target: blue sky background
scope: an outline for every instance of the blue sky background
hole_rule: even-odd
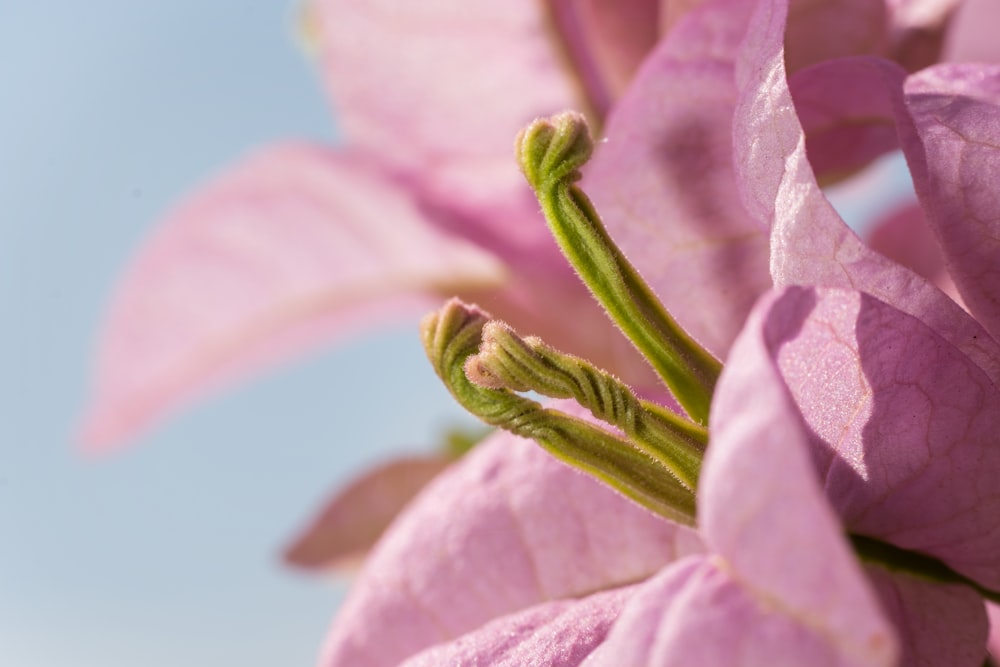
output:
[[[119,455],[93,461],[75,451],[72,433],[84,401],[91,348],[112,284],[159,214],[205,177],[270,139],[297,137],[333,141],[333,122],[307,59],[294,44],[294,6],[282,0],[52,3],[5,0],[0,5],[0,525],[0,664],[21,667],[131,667],[311,665],[344,587],[290,572],[278,562],[279,549],[337,485],[390,452],[425,448],[445,427],[466,419],[442,389],[423,358],[414,328],[401,328],[306,360],[192,408]],[[906,181],[895,160],[874,190],[883,201],[896,197]],[[843,204],[856,220],[860,209]]]
[[[344,586],[299,575],[278,563],[279,549],[339,483],[392,451],[420,449],[461,415],[424,361],[414,329],[403,328],[316,356],[188,410],[120,455],[90,461],[73,448],[73,431],[84,401],[90,353],[112,284],[159,214],[202,179],[272,138],[301,137],[332,141],[333,122],[308,60],[294,42],[294,6],[286,0],[177,0],[170,2],[91,0],[84,3],[1,0],[0,5],[0,550],[0,665],[110,667],[311,665]],[[392,382],[375,371],[392,367]]]

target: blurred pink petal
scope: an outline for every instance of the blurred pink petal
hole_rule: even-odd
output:
[[[501,432],[483,442],[436,480],[409,507],[373,551],[331,631],[321,663],[325,667],[365,665],[394,665],[423,649],[459,638],[493,619],[551,600],[573,597],[642,580],[676,558],[702,550],[695,532],[669,523],[644,510],[597,481],[555,460],[534,443]],[[578,414],[583,410],[568,401],[554,405]]]
[[[892,59],[908,71],[914,71],[938,61],[951,15],[960,0],[793,0],[789,4],[787,33],[785,37],[786,63],[790,73],[823,61],[858,55],[874,55]]]
[[[990,601],[985,604],[990,626],[990,632],[987,647],[994,658],[1000,655],[1000,606]]]
[[[869,55],[822,62],[793,73],[788,83],[797,114],[806,137],[806,152],[813,170],[821,180],[846,176],[866,165],[875,158],[899,147],[893,104],[899,98],[885,92],[901,89],[905,71],[893,63]],[[851,95],[844,95],[844,90],[851,90]]]
[[[804,67],[826,60],[852,55],[885,53],[889,48],[889,14],[885,2],[878,0],[793,0],[787,3],[787,32],[784,37],[788,71],[794,72]]]
[[[219,179],[175,211],[134,260],[116,295],[101,339],[94,394],[83,436],[92,449],[104,448],[147,427],[151,421],[213,387],[372,323],[394,321],[428,307],[432,293],[501,284],[505,268],[487,252],[430,225],[420,207],[379,168],[359,156],[299,145],[285,145],[264,151]]]
[[[420,187],[434,196],[463,206],[468,212],[494,206],[514,192],[531,197],[511,156],[511,144],[519,129],[535,118],[578,105],[579,96],[550,32],[545,4],[536,0],[513,0],[502,3],[473,3],[460,0],[427,0],[415,3],[384,0],[311,0],[308,8],[317,26],[320,73],[336,109],[338,125],[352,144],[361,145],[420,183]]]
[[[560,600],[544,603],[521,612],[492,621],[481,628],[452,642],[426,650],[403,663],[402,667],[440,667],[450,665],[488,665],[492,667],[518,667],[551,665],[561,667],[577,667],[594,648],[602,642],[624,603],[634,591],[630,588],[598,593],[579,600]]]
[[[1000,66],[966,65],[940,65],[911,76],[906,82],[906,107],[912,117],[917,136],[907,145],[907,153],[918,194],[927,213],[927,218],[941,244],[949,271],[971,313],[996,337],[1000,332],[1000,199],[996,184],[996,174],[1000,173]]]
[[[938,62],[942,58],[946,39],[955,32],[954,15],[963,5],[968,4],[969,0],[886,0],[890,18],[890,31],[889,36],[890,50],[885,55],[898,63],[909,72],[913,72]]]
[[[733,174],[731,133],[735,93],[732,62],[744,31],[750,2],[733,0],[706,4],[686,15],[645,63],[635,82],[608,119],[606,138],[585,171],[584,186],[617,243],[654,289],[668,310],[702,345],[723,357],[758,294],[770,286],[765,235],[740,204]]]
[[[954,282],[946,269],[941,248],[927,223],[923,208],[917,203],[911,203],[893,211],[881,219],[876,221],[868,234],[867,243],[870,247],[894,261],[910,269],[934,284],[952,299],[961,304]]]
[[[867,566],[866,572],[873,586],[878,592],[887,616],[892,619],[898,633],[902,650],[899,663],[908,667],[983,667],[988,626],[982,599],[977,592],[966,586],[933,582],[896,572],[892,573],[874,566]]]
[[[306,530],[286,548],[285,561],[300,568],[342,570],[351,568],[360,563],[385,530],[408,503],[435,477],[451,463],[451,459],[442,455],[429,455],[422,457],[398,458],[377,466],[356,478],[346,487],[338,491]]]
[[[603,118],[616,100],[624,91],[637,68],[659,39],[661,0],[632,0],[624,3],[617,0],[548,0],[548,11],[560,34],[563,46],[586,93],[586,99],[599,118]]]
[[[994,0],[964,0],[960,5],[955,15],[952,27],[946,39],[945,48],[945,60],[952,62],[987,62],[994,63],[1000,61],[1000,43],[997,39],[996,27],[1000,22],[1000,4]]]
[[[738,182],[745,206],[771,233],[771,274],[775,285],[808,284],[862,290],[920,319],[982,367],[993,380],[1000,382],[1000,346],[983,328],[942,292],[914,273],[867,248],[845,224],[820,191],[805,153],[805,139],[785,81],[782,46],[785,7],[781,1],[763,2],[749,28],[737,67],[737,81],[740,92],[734,134]]]

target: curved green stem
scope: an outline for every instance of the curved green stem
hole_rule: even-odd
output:
[[[707,424],[711,398],[721,367],[720,362],[690,337],[665,310],[652,291],[610,238],[589,199],[574,183],[580,178],[579,168],[590,158],[593,145],[585,119],[580,114],[564,113],[549,119],[538,119],[522,131],[517,140],[517,156],[523,172],[536,193],[549,226],[563,252],[594,295],[621,329],[648,360],[689,416],[698,423]]]
[[[540,404],[502,389],[490,389],[474,384],[467,378],[464,368],[467,359],[478,351],[483,327],[489,319],[485,313],[453,299],[439,311],[428,316],[421,322],[421,333],[425,348],[435,370],[461,405],[485,421],[520,436],[532,438],[556,457],[600,479],[651,510],[672,520],[691,525],[695,523],[695,496],[664,467],[631,446],[629,442],[594,425],[555,410],[543,408]]]
[[[559,352],[534,337],[523,339],[502,322],[490,321],[484,327],[480,351],[466,362],[466,375],[480,386],[510,389],[514,391],[533,391],[552,398],[572,398],[592,412],[595,417],[621,429],[633,445],[667,468],[689,489],[695,490],[707,440],[707,431],[651,402],[639,400],[628,387],[614,377],[579,358]]]
[[[953,570],[944,563],[934,557],[901,548],[874,538],[853,534],[849,536],[855,551],[862,561],[874,564],[890,571],[900,572],[915,577],[939,583],[967,585],[975,590],[984,598],[995,603],[1000,603],[1000,593],[984,587],[976,582]]]

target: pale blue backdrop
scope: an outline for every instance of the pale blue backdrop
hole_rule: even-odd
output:
[[[203,178],[269,139],[294,136],[333,141],[333,124],[310,64],[294,44],[294,8],[284,0],[67,1],[0,0],[0,666],[158,667],[229,665],[248,667],[311,665],[344,586],[296,575],[279,565],[278,550],[334,487],[370,463],[396,450],[421,448],[462,416],[427,368],[413,328],[404,328],[325,353],[192,409],[119,455],[92,462],[75,451],[71,436],[84,399],[89,353],[109,290],[158,214]],[[876,193],[883,202],[897,196],[904,182],[896,158]],[[843,204],[856,220],[860,211]]]

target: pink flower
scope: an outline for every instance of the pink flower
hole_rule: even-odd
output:
[[[118,286],[99,345],[92,401],[84,417],[83,438],[92,449],[106,449],[131,438],[169,412],[213,389],[329,342],[426,311],[454,293],[473,298],[522,329],[541,335],[643,384],[648,371],[603,318],[555,250],[510,158],[510,138],[530,119],[568,108],[586,108],[599,126],[657,40],[699,2],[518,0],[491,7],[447,0],[413,3],[314,0],[308,11],[322,77],[335,105],[347,143],[338,149],[288,142],[262,149],[186,200],[157,227]],[[952,2],[817,2],[794,17],[788,31],[789,57],[795,68],[840,55],[878,52],[914,68],[933,62]],[[690,325],[716,353],[725,351],[755,297],[767,284],[761,239],[722,243],[715,252],[687,254],[699,268],[678,285],[705,280],[718,283],[724,304],[711,303],[704,320]],[[698,105],[706,116],[664,149],[676,152],[669,171],[649,175],[670,192],[690,190],[692,175],[712,168],[715,155],[697,143],[716,134],[711,76],[699,76]],[[708,178],[675,208],[676,232],[658,247],[684,242],[682,220],[711,226],[717,236],[746,233],[745,224],[714,208],[732,200],[712,189],[728,182],[726,173]],[[748,258],[713,274],[731,251]],[[696,307],[667,300],[669,306],[687,313]],[[563,317],[549,316],[556,303]]]
[[[651,515],[508,435],[495,435],[425,490],[374,551],[330,635],[322,665],[550,664],[555,665],[982,665],[989,626],[982,595],[1000,590],[1000,451],[995,442],[1000,426],[1000,348],[996,306],[1000,201],[993,186],[1000,162],[1000,67],[943,65],[909,75],[890,62],[869,57],[822,61],[786,77],[784,49],[787,1],[709,2],[688,16],[653,53],[608,121],[607,136],[583,180],[615,238],[681,322],[727,360],[712,402],[709,446],[698,487],[698,533]],[[809,159],[852,169],[893,144],[903,147],[926,215],[969,314],[930,283],[869,249],[846,227],[823,196]],[[661,185],[677,164],[692,165],[691,191]],[[698,205],[710,206],[718,227],[683,226]],[[758,284],[744,284],[731,260],[745,261],[749,275],[767,268]],[[716,319],[735,298],[750,312],[749,318]],[[843,101],[847,81],[855,97]]]
[[[333,99],[347,143],[339,149],[289,142],[262,149],[186,200],[161,223],[133,261],[116,293],[100,343],[93,397],[82,433],[90,448],[111,448],[186,402],[224,384],[328,342],[384,324],[414,318],[456,293],[479,299],[504,316],[635,377],[643,377],[642,364],[609,325],[558,254],[510,157],[511,138],[530,119],[569,107],[590,106],[598,123],[637,63],[657,39],[656,2],[634,2],[623,13],[601,3],[547,3],[523,0],[492,6],[450,1],[413,3],[318,0],[308,7],[322,77]],[[554,303],[567,317],[549,318]]]

